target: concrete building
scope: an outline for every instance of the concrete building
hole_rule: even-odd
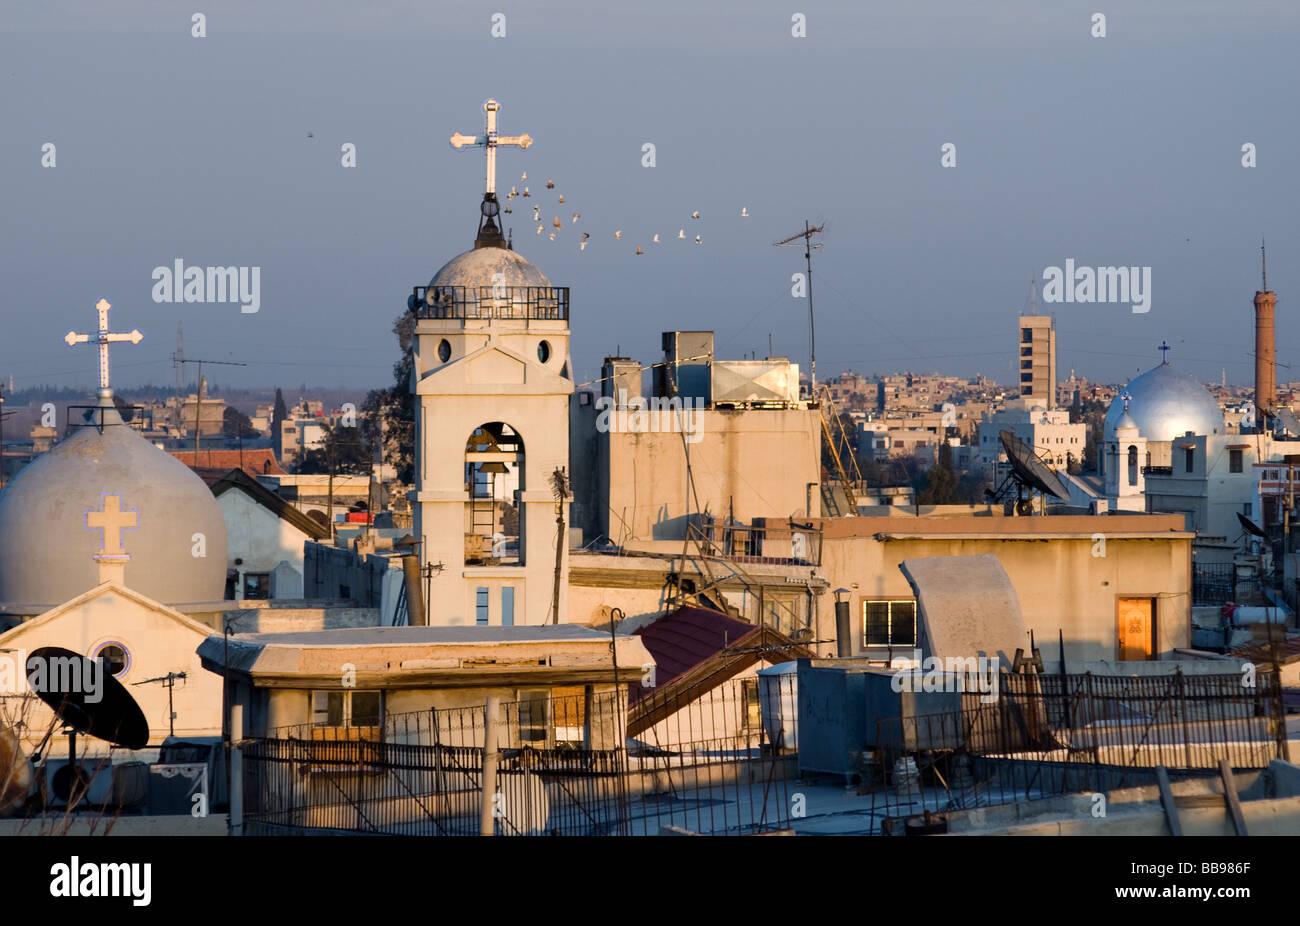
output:
[[[977,458],[981,464],[991,466],[1006,459],[999,435],[1000,430],[1008,430],[1029,446],[1054,469],[1065,469],[1069,464],[1083,462],[1087,438],[1087,425],[1083,423],[1071,424],[1069,410],[1050,409],[1035,401],[1031,404],[1018,402],[988,416],[979,423]]]
[[[227,547],[227,578],[226,597],[232,599],[303,598],[304,543],[328,538],[330,532],[327,526],[303,513],[239,469],[200,471],[200,475],[209,486],[221,509],[226,525]],[[273,588],[272,577],[278,567],[277,584]]]
[[[1021,315],[1018,320],[1019,369],[1020,397],[1041,404],[1049,410],[1056,408],[1056,336],[1053,316]]]
[[[641,392],[640,366],[622,358],[607,358],[601,394],[580,393],[572,406],[570,455],[575,491],[573,524],[583,530],[584,544],[603,537],[620,546],[652,541],[680,541],[687,536],[689,522],[707,512],[714,518],[748,523],[760,517],[800,517],[819,512],[821,422],[818,410],[799,398],[797,366],[780,357],[759,361],[718,361],[712,357],[712,332],[665,332],[665,346],[673,345],[656,379],[656,394],[647,399]],[[707,356],[706,361],[680,359]],[[692,347],[683,346],[689,333]]]
[[[915,642],[915,599],[899,566],[904,560],[990,553],[996,555],[1017,593],[1026,623],[1046,657],[1058,658],[1058,632],[1064,637],[1067,662],[1120,658],[1120,653],[1138,651],[1155,658],[1190,644],[1192,532],[1185,530],[1182,516],[1162,515],[1005,517],[991,514],[984,516],[865,517],[821,520],[822,558],[819,573],[834,588],[845,588],[859,629],[853,653],[888,660],[890,655],[911,649]],[[823,610],[816,639],[834,639],[834,629]]]

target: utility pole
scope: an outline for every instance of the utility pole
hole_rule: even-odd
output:
[[[242,362],[222,361],[199,359],[187,359],[182,356],[175,356],[175,362],[179,365],[193,363],[197,364],[197,374],[198,378],[195,420],[195,450],[194,467],[199,468],[199,460],[201,429],[201,413],[204,381],[202,375],[202,366],[205,362],[211,365],[221,365],[244,366],[248,365]]]
[[[809,307],[810,333],[810,397],[816,402],[815,345],[815,324],[813,310],[812,274],[811,261],[811,250],[823,246],[819,244],[812,244],[812,236],[822,234],[826,227],[824,223],[820,226],[813,226],[806,220],[804,230],[775,243],[774,246],[784,246],[802,239],[805,247],[805,255],[807,270],[807,295]]]

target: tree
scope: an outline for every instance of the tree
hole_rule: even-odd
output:
[[[297,474],[329,474],[332,462],[334,474],[350,474],[363,475],[369,473],[371,464],[372,434],[368,419],[362,415],[355,426],[326,425],[321,447],[307,451],[299,458],[296,468]]]
[[[941,445],[940,460],[926,471],[924,488],[917,494],[917,503],[923,505],[936,505],[959,504],[961,500],[957,491],[957,480],[948,462],[950,458],[950,451],[947,455],[942,452],[948,445]]]
[[[275,391],[275,398],[271,425],[273,438],[279,434],[280,425],[287,417],[288,413],[286,404],[283,397],[281,389],[278,386]]]
[[[395,467],[397,481],[408,485],[414,482],[415,398],[410,389],[411,379],[414,368],[413,349],[414,345],[415,313],[407,312],[396,318],[392,329],[403,354],[393,366],[394,385],[387,390],[371,390],[363,404],[363,411],[373,421],[377,418],[383,422],[383,460]]]
[[[260,435],[253,427],[250,418],[232,406],[227,406],[223,413],[223,435],[229,439],[252,438]]]

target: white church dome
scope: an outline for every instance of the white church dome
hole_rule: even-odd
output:
[[[472,249],[453,258],[438,271],[430,282],[430,286],[489,287],[498,284],[510,287],[552,287],[550,281],[535,265],[510,248],[488,246]]]
[[[1224,417],[1213,395],[1191,375],[1178,372],[1168,363],[1163,363],[1132,380],[1125,389],[1130,397],[1128,415],[1146,440],[1160,442],[1175,440],[1189,431],[1199,435],[1226,433]],[[1107,441],[1113,439],[1121,418],[1125,415],[1123,399],[1117,396],[1111,403],[1104,423],[1104,436]]]
[[[117,542],[128,556],[123,577],[127,586],[162,603],[173,605],[223,599],[225,589],[227,542],[224,515],[207,485],[182,462],[153,446],[121,420],[110,398],[101,399],[98,410],[87,413],[95,423],[103,415],[104,427],[86,423],[26,467],[0,491],[0,602],[11,605],[54,607],[100,584],[96,554],[115,551]],[[106,520],[125,527],[98,527]],[[203,556],[193,555],[201,541]]]

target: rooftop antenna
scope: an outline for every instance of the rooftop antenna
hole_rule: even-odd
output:
[[[183,336],[183,324],[178,323],[177,344],[176,350],[172,356],[173,365],[176,371],[176,390],[179,395],[184,392],[184,370],[183,365],[184,359]]]
[[[1262,292],[1268,292],[1267,284],[1265,240],[1261,238],[1261,254],[1262,276]]]
[[[1031,279],[1029,299],[1029,315],[1037,315],[1037,293],[1036,274],[1031,274]]]
[[[782,246],[791,244],[800,239],[804,242],[808,276],[807,281],[807,289],[809,308],[810,330],[810,396],[815,397],[816,393],[815,356],[815,328],[813,308],[811,256],[811,250],[823,246],[819,243],[812,245],[812,236],[824,233],[826,226],[824,222],[821,226],[812,226],[806,219],[804,231],[800,232],[774,243],[774,246]]]
[[[202,375],[202,365],[206,363],[213,365],[223,365],[244,366],[248,365],[242,362],[222,361],[199,359],[187,359],[181,358],[178,363],[197,363],[197,395],[195,417],[195,451],[194,466],[199,467],[199,459],[201,428],[201,412],[204,381]],[[243,468],[242,445],[242,427],[237,425],[240,442],[240,468]]]

